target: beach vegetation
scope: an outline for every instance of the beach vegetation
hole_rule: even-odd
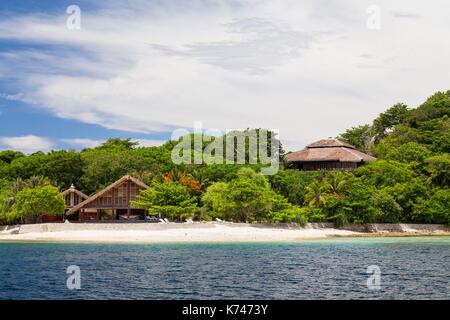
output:
[[[37,217],[45,211],[60,213],[54,195],[55,190],[65,190],[73,183],[82,193],[91,194],[99,191],[125,175],[132,175],[150,186],[149,190],[142,191],[134,205],[150,210],[150,214],[181,221],[187,217],[196,219],[242,221],[290,222],[313,221],[335,222],[339,224],[385,222],[449,223],[450,163],[450,91],[435,93],[417,108],[412,108],[402,103],[397,103],[378,116],[370,123],[355,126],[343,132],[338,138],[378,159],[364,164],[353,172],[327,171],[301,171],[284,167],[282,160],[279,171],[273,175],[266,176],[260,175],[261,164],[177,164],[172,161],[171,152],[180,141],[169,140],[160,146],[142,147],[131,139],[112,138],[97,146],[79,150],[61,150],[35,153],[27,155],[13,150],[0,150],[0,224],[21,221],[22,217]],[[49,195],[50,203],[35,207],[30,204],[44,194]],[[206,143],[212,140],[222,141],[219,137],[203,137]],[[283,156],[284,150],[280,143],[277,153]],[[246,159],[250,156],[249,150],[245,149]]]
[[[151,189],[142,190],[138,196],[136,201],[131,204],[134,206],[140,208],[147,209],[150,214],[158,216],[162,218],[167,218],[173,220],[182,221],[187,218],[192,218],[197,208],[197,199],[189,192],[188,187],[177,182],[168,181],[166,182],[154,184]]]
[[[7,215],[7,219],[11,221],[16,221],[18,220],[22,223],[33,222],[37,222],[40,217],[45,214],[50,215],[61,215],[64,213],[65,203],[63,196],[61,195],[56,187],[49,185],[44,185],[46,186],[31,188],[27,187],[18,192],[16,196],[10,212]]]

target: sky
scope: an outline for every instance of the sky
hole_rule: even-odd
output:
[[[0,4],[0,150],[13,149],[28,153],[66,148],[80,149],[95,146],[111,137],[132,138],[144,146],[159,145],[171,137],[173,131],[180,128],[191,130],[195,122],[201,122],[203,129],[229,130],[261,127],[276,130],[286,150],[299,150],[309,143],[323,138],[334,137],[352,127],[371,122],[377,115],[399,101],[415,108],[436,91],[448,90],[450,82],[450,2],[446,0],[431,1],[295,0],[126,1],[2,0]],[[67,8],[75,4],[80,10],[79,17]]]

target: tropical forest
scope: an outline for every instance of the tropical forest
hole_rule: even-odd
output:
[[[350,128],[336,138],[378,159],[364,164],[353,171],[302,171],[288,168],[284,160],[285,151],[280,147],[280,167],[277,173],[272,175],[261,175],[261,164],[175,164],[170,156],[177,141],[170,140],[160,146],[141,147],[131,139],[111,138],[99,146],[80,150],[54,150],[47,153],[39,152],[27,155],[17,151],[7,150],[0,151],[0,224],[13,224],[37,220],[43,214],[64,215],[65,203],[60,193],[72,184],[79,190],[88,195],[94,194],[125,175],[131,175],[151,187],[146,190],[142,190],[133,205],[148,210],[149,215],[159,215],[174,221],[189,219],[210,221],[217,219],[240,222],[296,223],[317,222],[334,222],[339,225],[366,223],[427,223],[450,224],[450,91],[435,93],[419,106],[408,106],[400,102],[388,108],[371,122]]]

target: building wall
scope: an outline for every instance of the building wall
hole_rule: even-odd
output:
[[[129,206],[130,201],[135,201],[137,196],[142,188],[130,181],[126,181],[121,184],[113,188],[102,195],[93,201],[87,204],[84,208],[125,208]]]
[[[319,161],[315,162],[312,161],[308,162],[298,162],[294,163],[291,167],[299,170],[309,171],[324,170],[354,170],[358,167],[359,163],[351,162],[329,161]]]
[[[73,192],[69,192],[69,193],[65,195],[65,199],[66,207],[70,207],[69,208],[77,205],[83,201],[86,200],[77,194],[78,193]]]

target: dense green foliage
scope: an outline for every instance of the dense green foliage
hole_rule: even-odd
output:
[[[262,165],[202,164],[176,164],[172,162],[172,150],[179,141],[169,141],[158,147],[140,147],[129,139],[111,139],[98,147],[85,149],[81,151],[65,150],[27,155],[11,150],[0,151],[0,223],[13,223],[35,218],[44,213],[57,214],[61,213],[60,200],[55,191],[68,188],[72,182],[85,194],[93,194],[126,174],[130,174],[152,186],[151,190],[143,191],[135,205],[145,208],[152,214],[179,220],[191,217],[198,219],[221,219],[239,221],[268,221],[279,222],[334,221],[338,223],[401,222],[450,223],[450,91],[436,93],[414,110],[401,103],[395,105],[380,115],[371,123],[352,128],[341,134],[338,138],[379,159],[360,167],[354,172],[307,172],[281,169],[273,176],[263,176],[258,173]],[[267,146],[268,150],[282,154],[282,148],[273,151],[271,146]],[[203,137],[205,142],[219,140],[211,137]],[[250,160],[247,148],[245,157]]]
[[[349,211],[350,222],[368,222],[372,221],[387,222],[400,222],[450,223],[450,202],[448,197],[450,184],[450,91],[435,93],[416,109],[409,109],[403,104],[396,104],[373,121],[372,125],[361,126],[348,130],[339,137],[343,140],[356,145],[360,148],[377,156],[378,160],[360,167],[355,173],[355,178],[363,183],[364,193],[355,198],[355,193],[351,196],[350,206],[364,199],[365,208]]]
[[[238,172],[236,177],[228,182],[216,182],[209,187],[202,197],[202,202],[210,212],[209,216],[219,217],[226,220],[245,221],[259,221],[298,222],[303,223],[305,220],[300,209],[289,203],[285,197],[275,192],[271,187],[266,177],[249,168],[241,168]]]
[[[26,188],[20,191],[16,196],[15,202],[10,213],[10,218],[13,219],[19,218],[23,221],[35,221],[43,214],[53,215],[62,214],[64,213],[65,205],[64,199],[57,188],[53,186],[48,185],[43,187],[31,188]]]
[[[137,201],[133,202],[133,205],[139,208],[143,208],[148,209],[149,213],[159,215],[163,218],[167,217],[171,219],[176,219],[180,221],[183,219],[191,217],[197,208],[197,202],[195,197],[189,191],[188,187],[176,182],[170,181],[171,182],[159,183],[154,184],[151,189],[143,190],[138,197]]]

